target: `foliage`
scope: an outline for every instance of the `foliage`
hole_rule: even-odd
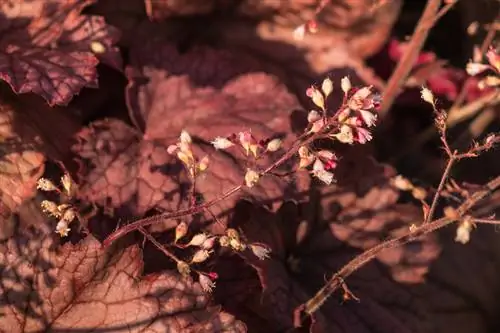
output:
[[[421,48],[436,22],[456,5],[456,1],[429,0],[411,38],[404,42],[391,38],[391,29],[402,9],[402,1],[294,1],[277,5],[275,1],[257,1],[47,0],[0,0],[0,161],[0,332],[130,331],[135,332],[409,332],[489,332],[497,307],[499,253],[497,234],[490,232],[499,206],[500,175],[487,172],[478,186],[460,180],[478,171],[458,172],[455,164],[493,154],[500,137],[485,130],[498,130],[494,108],[499,102],[500,57],[494,39],[499,22],[479,27],[487,33],[463,70]],[[394,161],[424,146],[437,133],[435,156],[422,155],[437,180],[414,169],[376,160],[385,140],[392,141],[388,154]],[[420,125],[404,123],[399,115],[409,107],[420,112],[415,116],[433,125],[416,138]],[[455,140],[456,134],[469,125],[468,137]]]

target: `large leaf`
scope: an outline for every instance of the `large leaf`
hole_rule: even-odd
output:
[[[3,227],[0,242],[0,312],[2,316],[0,330],[4,332],[87,332],[92,331],[139,332],[245,332],[245,326],[226,313],[220,312],[218,307],[210,306],[208,299],[198,284],[181,278],[177,271],[168,271],[160,274],[141,277],[143,264],[140,249],[133,245],[122,249],[116,248],[102,249],[101,245],[91,236],[74,245],[70,243],[60,246],[55,233],[55,221],[47,221],[35,206],[29,205]]]
[[[34,92],[46,99],[50,105],[65,104],[85,86],[97,87],[96,65],[98,64],[98,58],[115,67],[121,67],[120,55],[113,45],[118,40],[118,33],[116,29],[106,25],[102,17],[80,15],[81,10],[94,0],[29,0],[31,1],[17,0],[3,3],[0,19],[0,78],[4,80],[18,93]]]
[[[129,103],[138,127],[145,127],[144,134],[120,121],[111,119],[94,123],[78,135],[79,143],[73,148],[88,165],[80,195],[87,200],[105,204],[107,199],[114,208],[124,208],[128,215],[139,216],[152,208],[175,210],[185,204],[189,181],[179,162],[167,153],[167,147],[177,141],[180,131],[186,129],[196,140],[196,153],[200,158],[208,154],[211,160],[209,170],[196,179],[197,190],[204,201],[213,199],[231,187],[242,184],[247,165],[245,156],[236,149],[225,152],[215,152],[209,141],[218,136],[224,136],[250,129],[256,138],[263,139],[282,134],[286,145],[291,140],[289,116],[298,106],[297,100],[274,78],[262,73],[245,74],[228,81],[241,67],[248,68],[243,59],[232,56],[226,52],[200,48],[181,56],[173,47],[157,45],[157,56],[148,62],[149,66],[128,69],[133,76],[128,92]],[[259,199],[274,199],[282,197],[286,192],[292,193],[294,186],[279,178],[267,177],[247,194]],[[213,207],[213,213],[218,214],[232,208],[236,195]],[[229,66],[229,73],[223,64],[230,64],[239,60],[236,70]],[[261,160],[264,165],[277,157],[277,155]]]

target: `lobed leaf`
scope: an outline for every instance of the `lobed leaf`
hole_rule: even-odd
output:
[[[85,86],[97,87],[97,76],[96,67],[99,59],[115,67],[122,66],[118,50],[112,45],[119,39],[117,30],[106,25],[103,18],[80,15],[83,8],[95,0],[32,0],[28,1],[16,0],[1,4],[2,14],[0,18],[0,78],[8,83],[16,93],[33,92],[40,95],[51,105],[59,104],[64,105]]]
[[[250,129],[255,137],[264,139],[277,135],[286,136],[285,142],[289,143],[291,139],[288,120],[292,110],[298,107],[296,99],[273,77],[260,73],[245,74],[229,81],[230,74],[219,70],[219,63],[228,61],[230,53],[200,48],[191,53],[157,57],[165,64],[160,68],[142,67],[136,68],[128,94],[129,105],[140,127],[145,126],[144,134],[117,120],[98,121],[78,134],[79,143],[73,149],[89,167],[84,177],[81,195],[83,199],[104,204],[107,199],[113,208],[124,208],[129,215],[140,216],[150,209],[175,210],[187,204],[189,180],[178,160],[167,153],[167,147],[176,142],[181,131],[185,128],[195,139],[195,153],[199,158],[210,155],[210,168],[198,177],[196,184],[200,201],[209,201],[234,186],[242,184],[246,170],[246,157],[237,148],[226,151],[215,151],[209,142],[218,136],[226,136]],[[285,180],[272,177],[267,177],[244,195],[258,199],[275,199],[294,192],[293,185],[288,189]],[[227,199],[211,210],[217,215],[226,212],[234,205],[237,196]],[[171,74],[171,68],[176,68],[178,75]],[[184,76],[178,74],[184,68]],[[265,157],[263,165],[270,160]],[[196,53],[203,57],[197,60]],[[149,62],[158,67],[157,63]]]
[[[228,314],[220,311],[218,307],[210,306],[208,298],[197,283],[184,279],[175,271],[141,277],[143,266],[140,249],[134,245],[122,248],[115,247],[104,250],[98,241],[90,236],[76,244],[67,243],[60,247],[54,232],[55,221],[47,221],[34,206],[20,213],[17,225],[14,218],[3,230],[11,230],[0,242],[0,311],[2,315],[0,330],[8,332],[29,332],[52,331],[68,332],[104,330],[118,332],[245,332],[245,326]]]

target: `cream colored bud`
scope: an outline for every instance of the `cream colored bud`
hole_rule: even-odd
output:
[[[326,97],[327,97],[332,93],[333,89],[333,83],[331,79],[329,78],[325,78],[322,83],[322,87],[321,88],[325,96]]]
[[[352,87],[350,80],[347,76],[346,76],[341,79],[341,87],[342,91],[346,94],[349,92]]]
[[[245,183],[247,187],[251,188],[257,184],[259,180],[260,176],[259,173],[251,169],[247,169],[247,171],[244,178],[245,178]]]
[[[267,145],[266,150],[270,152],[274,152],[280,149],[282,144],[282,140],[278,138],[277,138],[268,142]]]
[[[185,277],[189,276],[191,270],[189,266],[190,265],[183,261],[178,261],[177,264],[177,269],[180,274]]]
[[[208,238],[207,234],[203,233],[202,233],[195,235],[187,245],[190,246],[199,246],[203,244],[207,239]]]
[[[175,243],[180,239],[181,239],[187,234],[188,230],[188,225],[184,222],[182,222],[178,224],[175,230],[175,238],[174,243]]]
[[[422,87],[421,92],[421,97],[424,101],[433,105],[434,105],[434,96],[431,90],[425,87]]]
[[[180,135],[180,142],[184,144],[190,144],[192,143],[192,139],[190,135],[187,131],[183,130]]]
[[[198,250],[194,255],[191,261],[193,263],[200,263],[205,261],[209,258],[210,254],[210,252],[206,250],[202,249],[203,250]]]

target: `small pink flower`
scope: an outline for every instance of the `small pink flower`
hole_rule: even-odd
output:
[[[366,126],[371,127],[374,125],[375,125],[377,119],[377,115],[369,111],[363,110],[359,110],[360,115],[363,121],[366,125]]]
[[[364,128],[360,127],[356,128],[356,134],[355,141],[359,142],[360,144],[364,144],[372,140],[372,136],[370,131]]]

